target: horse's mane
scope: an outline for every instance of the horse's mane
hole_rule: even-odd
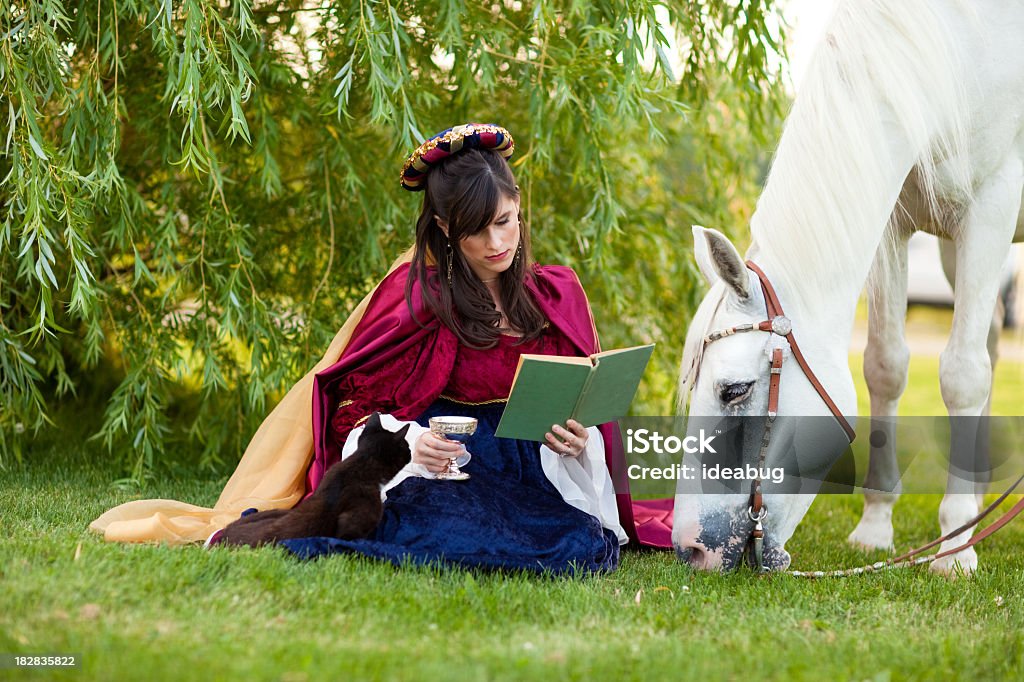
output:
[[[836,281],[863,281],[867,274],[862,258],[850,258],[854,254],[874,253],[881,231],[892,213],[900,188],[889,186],[894,164],[899,163],[880,142],[891,134],[904,135],[916,155],[915,166],[920,185],[933,211],[940,208],[936,195],[937,163],[966,150],[968,119],[963,48],[956,32],[972,31],[976,19],[968,2],[954,1],[955,13],[964,23],[950,26],[951,13],[943,14],[933,0],[840,0],[823,41],[818,45],[787,123],[766,185],[751,222],[751,233],[761,253],[766,253],[787,272],[807,272],[806,261],[814,259],[822,265],[811,269],[818,281],[800,281],[794,290],[810,296],[825,290]],[[955,203],[965,202],[972,192],[966,164],[951,170],[943,167],[942,182],[944,201],[952,188]]]

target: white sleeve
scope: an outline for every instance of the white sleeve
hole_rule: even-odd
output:
[[[614,487],[606,464],[604,441],[597,427],[590,427],[588,443],[583,453],[578,458],[562,457],[542,443],[540,450],[541,463],[544,473],[568,504],[599,519],[604,527],[615,532],[621,545],[628,543],[628,537],[620,524]]]

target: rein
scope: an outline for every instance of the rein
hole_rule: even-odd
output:
[[[748,260],[745,266],[757,275],[764,295],[767,319],[760,322],[742,324],[707,334],[692,372],[691,389],[696,383],[696,377],[704,350],[710,343],[739,333],[768,332],[774,336],[767,350],[770,367],[767,419],[759,450],[757,472],[764,470],[773,427],[778,411],[782,366],[787,357],[786,350],[795,358],[803,373],[827,406],[852,444],[857,434],[809,366],[794,337],[791,320],[786,316],[770,280],[756,264]],[[1024,510],[1024,498],[997,520],[962,545],[933,555],[914,558],[919,554],[974,527],[995,510],[1024,480],[1023,474],[996,500],[968,523],[933,541],[895,558],[851,569],[828,571],[787,571],[790,575],[801,577],[841,577],[871,572],[888,568],[918,565],[960,552],[978,543],[998,530]],[[748,515],[754,526],[747,544],[757,571],[767,572],[763,559],[764,522],[769,512],[763,501],[761,477],[752,480]]]

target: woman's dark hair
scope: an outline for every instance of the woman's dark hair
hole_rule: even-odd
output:
[[[446,325],[454,331],[462,344],[476,348],[488,348],[495,346],[502,330],[499,326],[501,317],[487,288],[474,273],[462,254],[461,240],[482,231],[494,220],[502,197],[519,197],[519,190],[506,160],[496,153],[486,150],[470,149],[456,154],[431,170],[427,179],[422,211],[416,225],[416,247],[406,288],[406,298],[411,310],[413,281],[419,281],[425,305]],[[520,247],[511,266],[499,275],[501,301],[511,329],[522,334],[522,342],[541,335],[546,321],[524,284],[525,277],[533,277],[533,263],[528,231],[520,216]],[[448,237],[439,227],[436,216],[448,224]],[[448,282],[449,259],[451,259],[451,287]],[[437,269],[428,268],[428,257]]]

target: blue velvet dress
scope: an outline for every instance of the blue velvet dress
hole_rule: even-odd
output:
[[[521,345],[512,337],[502,336],[498,347],[482,351],[460,347],[453,374],[445,391],[417,421],[426,427],[431,416],[472,416],[478,420],[477,430],[465,445],[473,458],[463,469],[471,478],[459,482],[410,477],[387,492],[382,521],[371,539],[351,541],[321,537],[281,541],[287,549],[303,559],[341,552],[354,552],[400,564],[406,562],[419,564],[438,563],[488,569],[513,569],[556,574],[607,572],[617,568],[620,546],[614,532],[602,527],[600,520],[567,504],[545,475],[540,462],[539,443],[494,437],[520,353],[572,354],[571,346],[561,334],[549,326],[542,338]]]

